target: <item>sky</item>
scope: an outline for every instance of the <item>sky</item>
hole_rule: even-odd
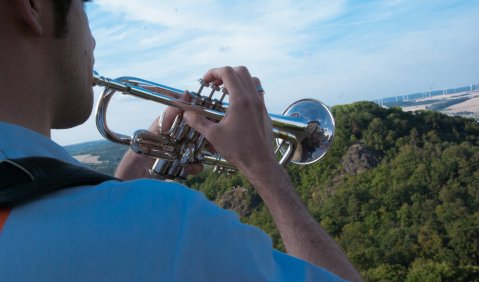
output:
[[[95,0],[86,7],[92,32],[96,40],[95,69],[106,77],[134,76],[181,89],[196,91],[198,87],[197,81],[210,68],[225,66],[247,66],[252,75],[260,78],[266,93],[266,105],[270,113],[281,114],[291,103],[304,98],[316,98],[330,106],[431,90],[437,90],[479,83],[479,0],[387,0],[381,1],[353,0],[261,0],[181,0],[171,1],[149,0],[120,1],[114,0]],[[148,128],[149,124],[165,108],[161,105],[119,95],[112,100],[107,118],[112,129],[128,136],[138,129]],[[62,145],[66,145],[102,139],[95,126],[94,109],[91,117],[85,124],[72,129],[52,131],[52,139]],[[95,101],[102,91],[95,86]]]

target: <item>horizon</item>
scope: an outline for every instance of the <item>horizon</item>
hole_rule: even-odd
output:
[[[98,0],[88,4],[86,9],[97,44],[95,52],[95,69],[105,76],[136,76],[177,88],[197,90],[196,80],[211,67],[227,65],[246,65],[252,74],[259,77],[267,93],[265,97],[269,112],[279,114],[291,103],[302,98],[316,98],[331,106],[365,100],[372,100],[421,92],[460,87],[478,83],[479,37],[473,28],[478,25],[479,1],[416,1],[409,0],[381,1],[264,1],[255,5],[248,2],[232,1],[225,5],[224,1],[184,1],[180,3],[159,3],[147,0],[121,2],[110,0]],[[130,98],[120,97],[112,101],[111,128],[128,135],[137,129],[146,128],[164,107]],[[103,139],[95,128],[93,115],[85,124],[73,129],[52,131],[52,138],[62,146]],[[95,104],[100,91],[95,88]]]

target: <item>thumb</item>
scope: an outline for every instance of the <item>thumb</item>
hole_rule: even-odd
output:
[[[211,131],[212,127],[216,125],[216,123],[207,119],[207,118],[200,114],[195,113],[190,111],[185,111],[183,117],[188,125],[200,133],[208,139],[209,132]]]

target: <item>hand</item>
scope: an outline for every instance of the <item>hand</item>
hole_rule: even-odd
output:
[[[271,119],[268,115],[264,102],[263,91],[258,92],[257,87],[261,86],[258,78],[251,76],[247,68],[243,67],[224,67],[209,70],[204,76],[205,82],[223,86],[228,90],[229,98],[229,107],[223,119],[217,123],[209,120],[199,114],[189,111],[184,112],[184,118],[190,126],[205,136],[217,152],[247,176],[253,176],[257,171],[269,166],[277,164],[277,160],[274,153]]]
[[[223,67],[208,71],[204,77],[205,82],[224,86],[228,91],[230,105],[223,119],[219,122],[213,122],[201,115],[190,111],[184,112],[184,118],[190,126],[202,134],[213,145],[215,150],[243,173],[258,192],[269,209],[283,240],[288,253],[327,269],[349,279],[356,281],[362,281],[358,273],[340,248],[319,225],[304,206],[285,170],[278,164],[274,151],[271,120],[267,113],[262,92],[257,92],[257,87],[261,86],[259,79],[251,76],[245,67]],[[168,108],[162,120],[162,127],[165,131],[172,123],[179,109]],[[153,131],[158,130],[158,121],[149,128]]]
[[[115,177],[125,180],[130,180],[140,178],[150,178],[149,169],[151,169],[156,159],[152,157],[137,154],[130,150],[128,150],[123,157],[116,170]],[[160,116],[155,119],[148,129],[149,131],[164,134],[168,132],[173,124],[176,117],[182,110],[175,107],[168,107]],[[195,175],[202,171],[203,167],[201,163],[188,164],[185,168],[188,174]],[[174,97],[187,101],[191,101],[191,97],[187,92],[183,96],[179,97],[180,96]],[[148,87],[149,90],[155,91],[155,87]]]

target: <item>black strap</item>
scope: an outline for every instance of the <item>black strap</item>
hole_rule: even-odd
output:
[[[0,208],[10,208],[32,200],[46,194],[59,190],[72,187],[84,185],[96,185],[109,180],[119,180],[113,177],[88,168],[67,163],[56,159],[44,157],[26,157],[28,158],[11,159],[0,162]]]

